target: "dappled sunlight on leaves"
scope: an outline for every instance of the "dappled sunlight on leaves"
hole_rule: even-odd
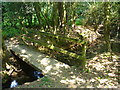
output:
[[[117,85],[118,83],[117,82],[117,78],[115,77],[117,77],[115,73],[116,71],[117,73],[117,69],[118,70],[116,66],[119,64],[117,62],[113,62],[118,60],[118,55],[117,57],[114,53],[112,57],[113,59],[113,61],[110,61],[109,58],[109,56],[110,58],[109,53],[103,53],[98,55],[97,55],[92,59],[89,61],[88,66],[90,69],[90,71],[99,76],[97,76],[98,78],[97,79],[99,80],[100,84],[106,84],[105,86],[108,87],[116,87],[113,85]],[[111,83],[115,82],[115,84],[113,84]],[[112,86],[107,86],[111,84]],[[99,86],[101,87],[102,85]]]
[[[113,76],[117,76],[113,73],[108,73],[108,76],[115,77]]]
[[[86,37],[87,40],[91,43],[95,41],[96,41],[97,38],[101,36],[97,36],[95,32],[94,33],[93,29],[87,29],[84,27],[80,26],[76,26],[75,31],[76,32],[77,32],[82,35]]]

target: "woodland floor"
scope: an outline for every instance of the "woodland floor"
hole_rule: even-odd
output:
[[[84,71],[78,70],[80,69],[75,69],[75,72],[73,73],[75,76],[79,76],[77,78],[75,77],[71,77],[74,79],[70,80],[63,80],[59,82],[57,82],[51,79],[53,77],[46,76],[43,78],[38,79],[37,81],[29,82],[25,83],[24,85],[20,85],[17,87],[15,88],[69,88],[67,87],[72,88],[116,88],[120,87],[118,83],[118,78],[119,78],[117,74],[118,70],[118,63],[120,56],[120,52],[113,52],[112,59],[111,61],[111,57],[109,55],[109,53],[102,51],[102,50],[104,46],[104,41],[100,40],[99,39],[98,44],[95,43],[91,44],[90,48],[88,48],[87,53],[87,60],[86,69]],[[69,84],[67,83],[72,82]],[[94,39],[95,38],[91,39],[94,40]],[[48,54],[49,55],[52,53]],[[65,74],[67,75],[66,72]],[[70,77],[72,76],[67,76]],[[35,53],[34,51],[33,53]],[[51,56],[53,56],[52,54]]]
[[[74,73],[72,73],[76,75],[75,76],[75,77],[72,77],[74,79],[70,80],[62,80],[61,82],[57,82],[50,78],[58,79],[60,78],[58,78],[46,76],[43,78],[39,79],[36,81],[26,83],[23,85],[18,86],[17,88],[49,88],[47,87],[52,88],[68,88],[66,87],[73,88],[96,88],[94,87],[99,88],[117,88],[118,86],[118,77],[116,71],[117,73],[118,68],[116,67],[118,64],[118,63],[114,61],[117,61],[118,56],[114,54],[113,57],[113,61],[111,61],[110,62],[109,57],[105,57],[109,54],[106,53],[99,55],[97,55],[93,58],[88,60],[87,62],[86,69],[87,67],[86,71],[81,72],[79,69],[76,69]],[[69,78],[70,76],[68,75],[67,77]],[[77,76],[79,77],[75,78],[76,76]],[[69,84],[67,83],[72,82]],[[67,75],[66,72],[65,74]]]
[[[98,55],[93,58],[88,60],[87,62],[86,69],[87,67],[86,71],[82,72],[79,70],[77,70],[72,74],[76,74],[74,75],[80,77],[78,78],[73,77],[73,80],[64,80],[60,82],[57,82],[50,79],[52,77],[46,76],[43,78],[39,79],[36,81],[29,83],[25,83],[27,84],[19,86],[16,88],[49,88],[47,87],[52,88],[68,88],[66,87],[73,88],[96,88],[94,87],[99,88],[115,88],[119,87],[118,81],[118,77],[116,73],[118,70],[118,68],[116,66],[119,64],[116,62],[114,62],[118,60],[117,58],[118,56],[114,54],[113,56],[113,60],[115,61],[111,61],[110,62],[109,57],[105,57],[107,56],[107,53],[103,53],[105,54]],[[68,82],[70,82],[72,83],[68,85]],[[78,83],[73,83],[77,81],[78,81]],[[67,75],[66,72],[65,74]],[[69,75],[68,77],[70,77]]]

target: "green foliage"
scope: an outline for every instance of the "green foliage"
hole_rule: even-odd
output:
[[[77,20],[76,18],[75,25],[83,25],[83,18],[78,18]]]
[[[51,82],[50,78],[49,78],[45,76],[44,78],[41,78],[41,84],[38,86],[42,87],[44,85],[48,86],[46,87],[51,87]]]
[[[34,10],[33,12],[33,8],[32,3],[28,3],[27,1],[27,3],[19,2],[5,2],[3,3],[2,4],[2,11],[3,19],[2,17],[3,21],[3,26],[6,27],[13,27],[18,25],[22,25],[22,26],[27,24],[29,22],[27,20],[29,19],[31,22],[31,14],[33,14]]]
[[[104,17],[105,11],[106,13],[105,9],[104,2],[97,2],[95,3],[89,3],[89,7],[87,11],[86,9],[86,13],[84,15],[86,18],[86,25],[94,26],[92,27],[96,29],[97,29],[97,28],[100,24],[104,24],[103,23],[106,18]],[[108,7],[110,11],[109,12],[109,16],[108,17],[110,22],[109,25],[110,29],[109,27],[110,30],[115,30],[116,29],[117,30],[119,22],[118,22],[120,15],[119,17],[120,13],[119,15],[119,7],[120,9],[119,5],[120,6],[118,2],[110,2],[109,5],[109,7]]]
[[[41,79],[43,82],[47,82],[51,80],[49,79],[51,78],[45,77]]]
[[[20,35],[21,33],[25,33],[23,32],[20,31],[20,30],[10,27],[12,28],[4,28],[4,31],[3,29],[2,34],[3,38],[9,38]]]
[[[7,73],[2,72],[3,77],[2,78],[2,83],[5,83],[6,82],[8,77],[9,77]]]
[[[63,28],[68,27],[66,26],[70,27],[74,24],[78,25],[82,25],[82,20],[84,20],[78,17],[82,16],[85,12],[87,3],[75,3],[71,2],[67,3],[60,3],[56,2],[48,3],[43,2],[41,3],[35,2],[37,3],[27,2],[23,3],[22,1],[21,3],[15,2],[6,2],[2,4],[3,8],[2,7],[3,14],[3,26],[6,27],[23,26],[31,27],[35,25],[40,25],[38,26],[46,31],[47,31],[52,28],[53,30],[52,29],[53,33],[55,29],[59,29],[60,33],[61,32],[60,28],[62,28],[59,26],[63,26]],[[64,34],[66,30],[64,28]],[[60,24],[62,23],[63,25]],[[76,20],[75,22],[75,18]]]

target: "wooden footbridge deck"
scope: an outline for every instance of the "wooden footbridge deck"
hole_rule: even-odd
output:
[[[35,68],[39,70],[42,70],[44,74],[49,74],[51,75],[59,72],[60,74],[61,70],[69,69],[70,67],[69,65],[65,64],[54,59],[49,57],[50,56],[48,56],[44,54],[42,54],[42,53],[27,46],[23,45],[15,45],[11,43],[13,42],[8,42],[10,43],[6,43],[7,48],[13,51],[15,54],[16,55],[24,61],[31,65]]]

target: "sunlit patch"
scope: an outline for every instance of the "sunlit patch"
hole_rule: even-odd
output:
[[[26,57],[22,57],[22,60],[26,62],[28,62],[27,58]]]
[[[113,73],[108,73],[109,76],[114,77],[116,75]]]
[[[53,44],[48,46],[50,46],[50,49],[54,49],[55,48]]]
[[[69,83],[65,80],[61,80],[60,82],[66,84],[67,84]]]
[[[50,71],[53,67],[51,66],[47,66],[46,68],[45,66],[46,73]]]
[[[50,74],[54,75],[58,75],[58,72],[53,72]]]
[[[4,63],[6,64],[6,68],[8,69],[13,68],[9,65],[7,64],[9,63]]]
[[[75,74],[74,76],[71,76],[71,78],[76,78]]]
[[[50,44],[50,41],[47,41],[48,44]]]
[[[104,64],[102,65],[107,64],[113,64],[113,62],[106,62],[101,64]]]
[[[32,54],[28,54],[29,57],[33,55]]]
[[[49,58],[43,58],[40,62],[41,64],[47,66],[50,62]]]
[[[71,70],[70,74],[74,74]]]
[[[36,38],[39,39],[40,39],[40,37]]]
[[[92,78],[91,80],[90,78],[90,82],[95,82],[96,80]]]
[[[77,32],[81,34],[86,37],[87,41],[89,41],[91,43],[95,41],[98,37],[95,32],[91,29],[86,29],[85,27],[77,26],[78,29],[75,29],[75,32]]]
[[[75,82],[75,80],[68,80],[69,83],[74,84]]]
[[[104,83],[108,81],[108,79],[99,79],[100,83]]]
[[[19,55],[24,58],[28,58],[30,56],[26,55]]]
[[[10,40],[14,40],[14,38],[10,38]]]
[[[65,68],[69,68],[69,66],[65,64],[62,64],[58,63],[54,65],[56,65],[56,68],[65,67]]]
[[[41,55],[37,56],[39,57],[43,56]]]
[[[77,77],[76,76],[75,80],[78,81],[81,79]]]
[[[20,51],[22,52],[20,53],[25,53],[27,51],[24,49]]]
[[[28,85],[31,83],[27,82],[23,84]]]
[[[67,87],[70,88],[77,88],[77,85],[71,84]]]
[[[37,62],[41,62],[42,61],[37,59]]]
[[[46,56],[46,58],[49,58],[49,56]]]
[[[104,69],[106,67],[100,64],[101,63],[97,63],[95,64],[94,64],[93,68],[94,68],[99,71]]]
[[[20,45],[13,45],[10,47],[18,47]]]
[[[77,77],[77,81],[84,83],[86,82],[84,79],[78,78]]]
[[[94,57],[93,60],[99,59],[98,58],[98,57]]]
[[[77,54],[73,53],[68,54],[71,56],[75,56]]]
[[[69,79],[71,80],[65,79],[67,80],[62,80],[59,82],[70,85],[67,87],[73,87],[73,88],[77,86],[73,84],[76,84],[76,81],[72,79],[73,80]]]

